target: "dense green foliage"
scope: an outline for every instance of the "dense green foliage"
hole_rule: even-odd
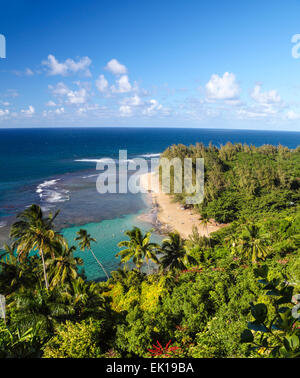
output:
[[[298,311],[299,305],[291,309],[290,306],[293,299],[293,287],[286,280],[282,282],[275,278],[270,281],[267,280],[267,273],[266,269],[261,269],[259,274],[264,278],[258,281],[262,284],[267,296],[269,296],[271,303],[268,308],[265,303],[259,303],[255,305],[251,302],[251,311],[254,321],[248,323],[248,329],[244,330],[241,336],[241,341],[253,345],[252,349],[257,351],[260,354],[268,355],[272,357],[281,357],[292,358],[300,356],[300,321],[295,321],[295,314],[298,319]],[[255,333],[255,336],[251,331],[252,329]]]
[[[53,217],[44,215],[38,206],[32,206],[18,217],[24,223],[24,232],[18,222],[12,228],[12,245],[7,247],[0,262],[0,293],[6,297],[6,323],[0,323],[0,357],[22,356],[27,357],[149,357],[154,344],[177,346],[176,357],[296,357],[300,356],[299,323],[291,314],[295,305],[292,301],[293,295],[300,294],[300,222],[299,189],[300,150],[291,151],[283,147],[264,146],[260,148],[228,144],[220,149],[198,145],[194,147],[173,146],[163,154],[170,157],[206,157],[206,195],[204,203],[196,209],[201,214],[204,225],[209,218],[232,223],[207,237],[200,236],[195,228],[188,240],[184,240],[174,231],[159,245],[150,242],[151,233],[144,234],[137,228],[126,232],[127,240],[119,244],[122,249],[119,255],[124,264],[123,268],[111,273],[111,277],[105,282],[88,282],[78,268],[83,261],[73,256],[74,250],[59,233],[53,231]],[[78,233],[79,249],[91,251],[92,237],[82,230]],[[146,274],[141,268],[157,262],[158,269]],[[130,261],[137,266],[130,271],[126,264]],[[100,269],[106,270],[96,257]]]
[[[229,143],[219,148],[212,146],[206,147],[200,143],[193,146],[175,145],[168,148],[161,156],[169,159],[178,158],[192,158],[194,163],[196,158],[204,158],[205,176],[205,194],[204,201],[199,207],[199,213],[222,223],[232,222],[242,217],[253,218],[259,214],[276,212],[294,206],[299,196],[300,180],[300,158],[299,147],[294,151],[282,146],[276,147],[269,144],[259,147]],[[185,195],[184,190],[182,194],[176,194],[177,199],[185,203]]]

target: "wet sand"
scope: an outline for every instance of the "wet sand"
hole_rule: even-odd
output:
[[[152,223],[155,228],[166,234],[172,231],[178,231],[183,238],[187,238],[192,232],[194,226],[196,226],[200,235],[203,236],[208,236],[209,234],[218,230],[227,225],[218,225],[214,220],[210,220],[210,222],[207,226],[201,225],[200,214],[190,209],[184,209],[183,206],[176,202],[174,202],[172,196],[166,194],[159,190],[152,190],[152,175],[157,175],[156,171],[155,172],[147,173],[141,176],[141,186],[147,190],[152,200],[152,210],[147,214],[140,216],[141,219]]]

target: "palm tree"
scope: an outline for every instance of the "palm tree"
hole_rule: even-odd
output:
[[[196,246],[198,246],[202,248],[208,248],[210,245],[210,240],[209,238],[205,236],[201,236],[199,232],[197,227],[194,224],[192,228],[192,233],[191,233],[186,241],[186,245],[190,248],[192,248]]]
[[[99,283],[91,282],[87,282],[81,277],[79,277],[75,280],[71,281],[71,285],[65,285],[63,295],[72,306],[74,310],[76,318],[75,317],[76,321],[86,318],[90,317],[97,318],[104,316],[105,300],[102,295],[99,287]]]
[[[145,258],[148,265],[148,272],[149,270],[149,260],[158,263],[159,262],[156,256],[156,252],[160,247],[158,244],[150,242],[151,234],[151,230],[144,235],[138,227],[134,227],[133,229],[125,232],[125,235],[129,237],[130,240],[122,241],[117,245],[120,247],[127,247],[119,252],[115,257],[121,257],[121,262],[126,264],[131,258],[139,271],[140,271],[142,266]]]
[[[167,239],[163,240],[161,249],[162,255],[160,259],[161,267],[162,265],[163,270],[178,270],[176,269],[182,270],[186,269],[188,264],[197,264],[197,261],[193,257],[189,255],[188,251],[185,245],[185,241],[180,237],[179,233],[175,232],[169,234],[169,236]]]
[[[121,282],[123,283],[127,278],[129,274],[129,270],[127,266],[125,264],[123,268],[119,268],[115,271],[112,271],[111,274],[111,281],[114,283]]]
[[[56,249],[59,251],[58,256],[53,259],[46,260],[46,266],[49,267],[50,272],[49,276],[51,280],[50,285],[52,288],[58,285],[59,283],[63,285],[66,282],[70,283],[71,281],[76,279],[78,275],[77,270],[77,265],[83,265],[83,260],[80,258],[74,258],[73,253],[76,249],[76,247],[72,246],[73,247],[63,246],[59,244]]]
[[[39,256],[33,256],[29,259],[23,262],[18,262],[17,258],[14,253],[14,249],[6,244],[4,246],[6,253],[0,256],[0,292],[8,295],[16,291],[20,288],[27,288],[35,286],[38,281],[40,287],[41,282],[40,277],[41,279],[40,270],[41,266]],[[1,258],[7,255],[5,259]]]
[[[43,288],[30,288],[25,290],[19,291],[13,295],[11,305],[15,312],[14,314],[16,322],[20,328],[24,330],[33,327],[33,328],[39,323],[47,334],[54,332],[54,328],[57,323],[69,319],[75,312],[74,307],[67,299],[64,294],[60,289],[46,290]]]
[[[238,249],[240,240],[239,239],[238,235],[235,233],[233,232],[224,238],[224,242],[226,247],[229,248],[233,255],[235,255]]]
[[[87,231],[83,229],[80,229],[77,233],[78,237],[74,239],[77,241],[79,241],[80,250],[83,251],[86,249],[90,251],[97,262],[105,274],[107,278],[108,280],[109,278],[109,277],[102,263],[99,261],[91,248],[91,242],[96,242],[96,239],[91,237],[91,235],[87,233]]]
[[[50,254],[53,259],[55,256],[55,250],[54,246],[56,241],[57,242],[64,244],[66,243],[64,237],[53,230],[53,221],[59,213],[58,210],[53,217],[52,212],[45,218],[39,205],[32,205],[17,216],[18,220],[12,225],[10,235],[13,239],[12,249],[16,249],[18,261],[26,259],[26,258],[31,251],[37,250],[42,259],[44,277],[46,288],[47,290],[49,287],[44,256]]]
[[[242,254],[248,258],[251,258],[252,263],[257,263],[258,260],[265,260],[270,251],[270,250],[267,244],[267,235],[262,234],[259,228],[255,224],[245,225],[245,231],[240,242],[240,250]]]
[[[208,224],[209,226],[210,220],[207,214],[205,213],[204,212],[201,216],[200,223],[201,224],[205,227],[207,235],[207,237],[209,237]]]

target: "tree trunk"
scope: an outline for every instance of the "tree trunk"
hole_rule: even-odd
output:
[[[41,255],[43,266],[44,277],[45,281],[47,291],[49,289],[49,285],[47,276],[45,264],[44,255],[42,248],[41,247],[40,253],[41,251]]]
[[[208,228],[208,223],[206,226],[207,235],[210,248],[211,248],[211,244],[210,239]]]
[[[102,269],[105,274],[107,278],[108,280],[109,278],[109,277],[105,269],[104,270],[104,266],[102,264],[97,258],[91,248],[89,248],[90,251],[97,262]]]

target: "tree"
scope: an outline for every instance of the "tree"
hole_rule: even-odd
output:
[[[59,288],[55,288],[52,290],[46,290],[43,288],[28,288],[30,289],[20,290],[12,295],[10,306],[14,308],[14,315],[13,315],[15,324],[17,324],[21,331],[23,331],[31,327],[36,327],[39,323],[41,328],[40,331],[45,336],[53,331],[58,322],[63,322],[72,316],[75,312],[74,306],[70,302],[64,292]]]
[[[11,330],[3,324],[2,325],[0,320],[0,358],[37,358],[41,356],[41,351],[42,341],[38,334],[39,328],[39,323],[34,328],[30,328],[25,331],[21,331],[18,328]]]
[[[45,346],[43,358],[96,358],[103,357],[103,353],[101,349],[101,346],[105,345],[107,341],[103,334],[103,326],[102,322],[98,320],[88,319],[81,322],[73,323],[68,321],[56,330],[55,335]]]
[[[44,256],[49,255],[53,258],[55,257],[55,251],[54,246],[56,241],[57,242],[64,244],[66,243],[63,236],[53,230],[53,221],[60,212],[56,212],[54,216],[50,213],[48,217],[44,217],[42,210],[39,205],[32,205],[17,216],[19,220],[12,225],[10,235],[14,240],[12,245],[13,251],[16,247],[17,256],[19,261],[27,257],[31,251],[37,250],[42,259],[44,277],[46,288],[47,290],[49,287]]]
[[[41,269],[40,258],[36,255],[22,262],[19,262],[12,248],[5,244],[4,246],[6,253],[0,256],[0,292],[5,295],[9,295],[16,291],[20,288],[28,288],[34,286],[38,283],[40,287],[42,278],[41,274]],[[6,254],[7,256],[3,258]]]
[[[100,284],[92,281],[87,282],[81,277],[77,277],[76,280],[72,280],[71,284],[65,285],[62,292],[62,296],[68,300],[74,310],[74,319],[78,320],[88,318],[90,317],[95,318],[102,318],[106,313],[105,302],[104,298],[101,294]]]
[[[58,243],[57,248],[59,252],[58,256],[53,259],[46,260],[46,266],[49,267],[50,273],[50,277],[51,281],[50,283],[50,287],[56,287],[59,283],[62,285],[66,282],[70,283],[70,282],[78,277],[77,269],[77,265],[83,265],[83,260],[80,258],[75,258],[72,253],[77,249],[73,246],[71,247],[59,245]]]
[[[263,235],[258,227],[255,224],[245,225],[245,230],[240,241],[240,250],[243,255],[250,259],[251,258],[252,263],[257,263],[258,260],[265,260],[270,251],[269,247],[268,247],[266,239],[266,235]]]
[[[87,231],[83,229],[80,229],[77,233],[78,237],[74,240],[79,241],[80,250],[83,251],[86,249],[90,251],[97,262],[105,274],[107,278],[108,280],[109,278],[109,277],[102,263],[99,261],[91,248],[91,242],[96,242],[96,239],[91,237],[91,235],[87,233]]]
[[[121,262],[126,264],[131,258],[140,272],[142,266],[145,258],[148,265],[148,272],[149,270],[149,260],[150,260],[158,264],[158,260],[156,256],[156,252],[159,248],[158,244],[150,242],[151,234],[150,230],[144,236],[142,232],[139,228],[135,227],[133,229],[125,232],[125,235],[129,237],[131,240],[122,241],[117,245],[120,247],[127,247],[119,252],[115,257],[121,257]]]
[[[208,215],[206,214],[208,213],[202,213],[200,221],[201,224],[205,227],[206,231],[209,244],[210,246],[210,240],[209,236],[208,225],[210,224],[210,220]]]
[[[239,239],[239,235],[238,235],[234,232],[232,232],[223,239],[225,244],[227,248],[229,248],[233,255],[235,255],[237,251],[239,245],[238,245],[240,241]]]
[[[197,261],[193,257],[189,255],[188,251],[185,245],[185,241],[180,237],[179,233],[175,232],[174,233],[170,233],[167,239],[163,240],[161,249],[162,255],[160,259],[161,267],[162,265],[163,270],[174,270],[178,269],[182,270],[186,269],[188,264],[197,264]]]

